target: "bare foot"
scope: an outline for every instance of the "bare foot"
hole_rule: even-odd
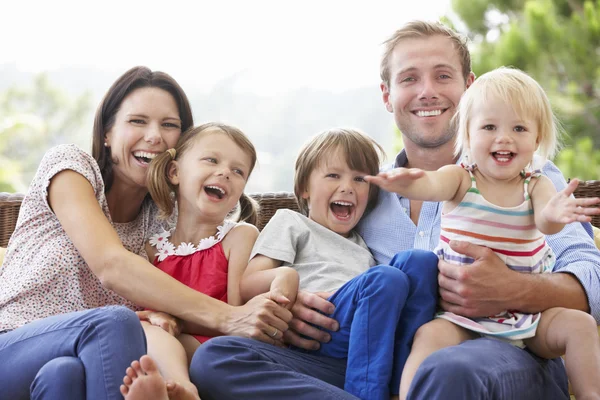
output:
[[[126,369],[126,375],[123,379],[124,386],[121,384],[120,391],[126,400],[168,400],[167,386],[163,378],[160,374],[154,361],[151,357],[145,355],[138,361],[133,361],[130,368]]]
[[[167,384],[167,391],[169,400],[200,400],[200,398],[196,387],[190,382],[186,384],[182,384],[174,382],[169,381]]]

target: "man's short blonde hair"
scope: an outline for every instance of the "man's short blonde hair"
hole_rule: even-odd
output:
[[[467,43],[467,39],[452,29],[439,22],[432,22],[416,20],[409,22],[399,29],[384,42],[384,52],[380,66],[380,73],[381,79],[389,88],[390,80],[390,61],[393,51],[400,42],[407,39],[424,38],[435,36],[441,36],[449,38],[454,45],[461,61],[462,73],[466,83],[471,72],[471,58]]]
[[[308,188],[310,176],[314,169],[323,164],[339,150],[343,155],[350,169],[357,171],[363,171],[376,176],[385,153],[382,147],[370,137],[356,129],[334,128],[322,132],[309,140],[301,150],[296,160],[295,166],[294,193],[300,210],[304,215],[308,215],[308,201],[301,196]],[[377,199],[378,189],[376,185],[371,184],[369,190],[369,198],[367,206],[367,210],[374,206]]]
[[[554,156],[560,147],[560,139],[562,132],[561,126],[552,110],[551,104],[545,92],[538,82],[523,71],[513,68],[501,67],[484,74],[474,81],[462,97],[454,121],[457,127],[457,134],[455,146],[455,155],[468,155],[470,137],[469,126],[473,108],[475,104],[481,104],[493,97],[506,104],[510,104],[518,115],[522,117],[533,118],[537,124],[539,145],[537,152],[543,160],[550,159]]]

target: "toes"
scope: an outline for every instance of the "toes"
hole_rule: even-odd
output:
[[[136,360],[131,363],[131,367],[135,374],[135,377],[137,377],[145,375],[145,373],[140,363]]]
[[[145,355],[140,359],[140,363],[141,367],[146,374],[155,374],[159,373],[158,368],[155,362],[150,356]]]
[[[126,377],[130,378],[132,381],[139,376],[137,374],[136,372],[133,368],[129,367],[126,371]]]
[[[126,396],[128,394],[129,390],[127,386],[123,385],[120,386],[120,391],[123,396]]]
[[[128,376],[125,376],[123,379],[123,384],[127,386],[129,386],[133,384],[133,380]]]

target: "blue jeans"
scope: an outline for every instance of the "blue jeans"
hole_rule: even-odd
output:
[[[344,390],[362,399],[378,400],[389,399],[390,393],[398,394],[401,374],[412,344],[412,340],[418,328],[432,319],[435,311],[437,300],[437,271],[438,258],[433,252],[418,250],[410,250],[397,253],[390,262],[390,266],[376,266],[346,283],[328,300],[337,306],[332,317],[340,323],[340,329],[336,332],[331,332],[331,342],[322,345],[315,354],[336,358],[347,358]]]
[[[122,399],[119,388],[127,368],[133,360],[138,359],[146,353],[146,342],[144,333],[138,318],[134,312],[124,307],[114,306],[59,315],[35,321],[12,331],[0,335],[0,400],[39,399]]]
[[[378,266],[353,279],[337,291],[330,299],[337,307],[332,317],[340,322],[340,330],[332,333],[332,340],[316,352],[290,351],[248,339],[221,337],[212,339],[199,348],[193,358],[190,374],[203,399],[346,399],[356,399],[355,395],[370,399],[389,398],[390,392],[397,393],[402,369],[410,350],[414,334],[421,325],[432,319],[437,299],[437,257],[431,252],[412,250],[397,254],[391,261],[392,266]]]

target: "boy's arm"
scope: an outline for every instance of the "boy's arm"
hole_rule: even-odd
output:
[[[544,176],[540,176],[533,187],[531,193],[531,198],[535,214],[534,213],[536,227],[543,233],[547,235],[555,234],[561,231],[565,224],[576,222],[591,222],[591,215],[596,215],[600,213],[600,209],[593,207],[588,207],[599,202],[599,198],[575,198],[571,196],[580,182],[575,178],[563,189],[558,194],[551,180]]]
[[[397,193],[412,200],[433,201],[449,201],[454,199],[462,186],[469,184],[470,180],[468,173],[460,166],[456,165],[447,165],[435,171],[426,171],[414,168],[396,168],[386,172],[382,172],[376,176],[368,176],[364,178],[369,182],[375,184],[387,191]]]
[[[263,255],[257,254],[249,263],[243,275],[240,286],[240,293],[243,302],[247,301],[257,295],[267,292],[271,292],[271,299],[283,305],[291,307],[294,303],[297,295],[299,280],[297,271],[289,267],[281,267],[282,261],[269,258]]]

